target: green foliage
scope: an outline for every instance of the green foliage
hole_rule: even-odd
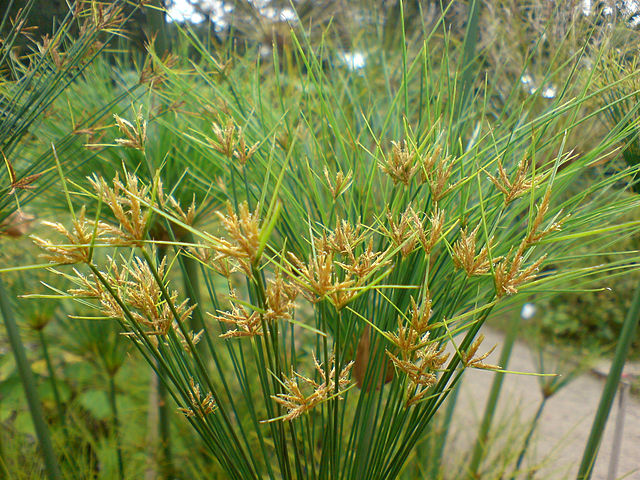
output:
[[[620,334],[626,313],[629,310],[634,289],[640,279],[636,273],[626,274],[615,274],[593,285],[594,289],[584,291],[559,293],[553,297],[541,301],[539,323],[531,328],[541,331],[548,343],[563,346],[569,345],[594,352],[611,352]],[[621,239],[609,246],[608,251],[613,253],[594,256],[589,249],[576,249],[576,256],[583,258],[580,262],[585,270],[601,263],[616,262],[620,254],[614,255],[613,252],[631,252],[639,249],[636,236],[623,235]],[[640,346],[640,336],[637,333],[632,345],[636,347]],[[631,215],[621,221],[633,221],[635,217]],[[631,353],[632,357],[637,350],[632,349]]]
[[[365,24],[352,32],[352,47],[365,53],[366,63],[359,69],[344,63],[340,32],[315,30],[298,21],[284,25],[268,59],[248,44],[241,50],[214,50],[185,24],[177,50],[197,52],[194,57],[157,55],[151,44],[148,58],[135,65],[130,56],[103,57],[74,75],[75,85],[47,103],[48,117],[38,119],[38,130],[16,140],[16,146],[51,166],[50,141],[57,145],[61,188],[44,193],[35,204],[40,217],[54,222],[54,236],[37,231],[34,239],[48,257],[50,292],[30,295],[48,303],[57,296],[64,304],[45,325],[33,324],[26,308],[22,324],[38,332],[42,358],[39,383],[44,386],[46,414],[59,422],[56,434],[87,454],[75,459],[59,446],[66,476],[86,479],[99,470],[111,477],[141,477],[146,456],[166,470],[206,472],[213,478],[399,478],[412,460],[434,477],[442,474],[440,460],[415,451],[424,442],[445,450],[450,411],[439,417],[466,368],[500,369],[484,358],[479,333],[491,310],[511,306],[520,294],[544,297],[563,289],[577,291],[637,269],[638,251],[617,252],[616,238],[636,234],[640,223],[623,219],[638,210],[639,198],[624,191],[640,165],[607,169],[595,167],[620,155],[620,146],[634,135],[635,126],[622,117],[605,131],[599,123],[616,101],[593,108],[595,97],[604,98],[618,86],[617,80],[596,81],[583,61],[599,66],[606,44],[586,44],[548,57],[544,45],[527,43],[505,69],[485,69],[498,42],[482,30],[492,11],[484,2],[472,2],[465,37],[450,33],[443,18],[409,31]],[[575,20],[549,37],[558,47],[574,46],[589,26]],[[539,90],[522,91],[521,75],[529,69],[558,85],[553,99]],[[7,402],[5,419],[28,439],[19,405]],[[160,402],[170,413],[156,434],[150,420]],[[154,399],[150,371],[163,383],[170,400]],[[513,471],[514,455],[488,452],[500,461],[501,474]],[[14,396],[11,367],[0,386]],[[583,251],[603,259],[585,269]],[[391,12],[402,20],[408,12],[399,1]],[[47,356],[47,338],[57,338]],[[20,291],[30,282],[11,284]]]

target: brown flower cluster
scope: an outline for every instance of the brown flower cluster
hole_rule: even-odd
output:
[[[551,191],[547,190],[541,202],[537,207],[536,215],[531,224],[529,231],[514,253],[514,248],[512,247],[507,255],[496,265],[494,281],[496,289],[496,295],[499,297],[515,294],[520,286],[535,278],[537,271],[547,256],[545,254],[528,266],[523,268],[525,260],[525,252],[552,232],[560,230],[562,224],[566,219],[566,217],[557,221],[553,221],[546,227],[542,228],[542,223],[549,208]]]
[[[352,181],[352,171],[350,170],[345,174],[341,171],[337,171],[333,180],[333,182],[331,178],[327,167],[324,168],[324,174],[327,184],[332,195],[334,200],[348,190],[351,185]]]
[[[408,379],[406,404],[407,408],[420,402],[426,395],[429,389],[437,380],[436,373],[446,361],[449,355],[444,352],[444,347],[440,347],[438,343],[429,339],[429,323],[432,313],[430,297],[427,295],[420,308],[412,298],[411,316],[408,322],[398,317],[398,332],[388,332],[387,336],[393,345],[396,353],[386,350],[386,354],[391,360],[396,369],[404,373]]]
[[[430,254],[434,247],[441,238],[444,224],[444,214],[442,210],[436,208],[429,218],[429,228],[426,227],[424,219],[409,205],[397,221],[389,211],[386,216],[388,225],[382,225],[381,228],[382,233],[389,238],[393,246],[399,249],[403,257],[407,256],[415,250],[418,243],[421,245],[426,254]]]
[[[366,243],[366,235],[362,234],[360,225],[353,226],[348,222],[339,220],[336,229],[316,238],[312,238],[313,252],[306,263],[297,258],[293,253],[289,253],[290,264],[288,274],[298,282],[301,292],[309,301],[316,303],[327,297],[336,308],[341,309],[355,297],[372,273],[382,268],[390,263],[389,251],[374,251],[372,237]]]
[[[250,146],[246,142],[244,134],[241,127],[236,128],[232,120],[230,118],[223,127],[214,122],[212,127],[215,138],[209,142],[212,148],[231,160],[235,158],[241,166],[245,166],[258,149],[259,141]]]
[[[209,314],[213,319],[235,327],[220,335],[221,338],[255,337],[263,335],[263,323],[281,319],[288,320],[292,318],[292,314],[295,307],[295,300],[298,294],[298,289],[292,284],[283,280],[280,274],[275,279],[268,282],[265,294],[265,308],[263,312],[258,309],[250,311],[237,301],[236,293],[232,291],[230,295],[232,306],[230,311],[217,311],[218,315]]]
[[[192,377],[189,381],[190,387],[188,391],[189,401],[189,407],[181,407],[177,409],[179,411],[189,418],[196,417],[202,418],[207,415],[214,413],[217,408],[211,392],[207,393],[207,396],[202,397],[199,384],[196,383]]]
[[[143,334],[152,337],[167,336],[172,329],[186,348],[188,343],[184,337],[181,326],[186,325],[195,307],[186,299],[178,304],[178,292],[169,290],[167,282],[163,286],[168,293],[169,299],[164,298],[162,290],[148,264],[136,256],[131,262],[123,261],[121,268],[110,257],[108,271],[95,275],[86,276],[74,269],[77,288],[68,290],[70,294],[79,298],[95,298],[99,303],[98,309],[107,317],[120,319],[132,329],[127,335],[135,337],[139,335],[138,330],[143,329]],[[166,275],[166,256],[155,269],[158,276],[164,283]],[[198,342],[202,332],[195,334],[189,332],[190,339],[194,344]]]
[[[479,335],[466,352],[462,352],[462,361],[465,367],[472,368],[492,370],[498,370],[502,367],[496,365],[484,363],[484,360],[495,350],[496,346],[494,345],[490,350],[483,354],[477,356],[477,352],[485,338],[483,334]]]
[[[135,125],[114,113],[114,118],[121,133],[125,135],[125,137],[115,139],[115,142],[120,145],[142,151],[144,151],[147,134],[147,124],[142,115],[141,107],[136,116]]]
[[[489,255],[493,238],[489,239],[489,243],[484,245],[477,255],[476,237],[480,227],[480,224],[469,234],[466,228],[461,228],[460,237],[453,247],[452,255],[456,268],[464,270],[468,276],[481,275],[487,273],[491,268],[491,266],[499,261],[502,257],[489,258]]]
[[[125,172],[124,184],[116,173],[112,187],[101,177],[95,176],[88,178],[102,203],[108,206],[118,223],[119,227],[100,221],[98,227],[105,241],[114,245],[141,245],[145,238],[152,213],[151,206],[153,202],[151,197],[152,185],[143,185],[133,173]],[[156,186],[158,181],[156,176]]]
[[[257,261],[261,230],[258,205],[254,212],[250,212],[247,201],[239,204],[237,215],[229,204],[226,215],[220,212],[216,213],[228,235],[230,240],[220,237],[212,237],[211,248],[217,252],[214,262],[227,258],[232,260],[235,264],[233,268],[240,268],[247,276],[253,276],[252,269]]]
[[[318,378],[317,381],[292,371],[290,376],[284,378],[282,382],[285,393],[280,393],[271,397],[287,410],[287,414],[271,421],[279,420],[290,421],[308,412],[318,405],[332,398],[342,399],[342,396],[351,384],[349,376],[350,371],[353,366],[353,362],[347,363],[338,375],[338,384],[335,383],[336,375],[335,361],[333,355],[329,360],[328,368],[318,362],[314,354],[314,363]]]
[[[387,155],[379,164],[381,170],[390,177],[395,185],[400,183],[407,187],[415,176],[418,174],[419,182],[422,183],[429,180],[431,171],[436,164],[441,154],[441,147],[437,147],[431,152],[423,155],[419,154],[414,145],[408,145],[405,139],[399,142],[392,141],[392,148],[391,155]]]
[[[500,160],[498,160],[498,179],[491,174],[487,174],[492,183],[501,191],[504,196],[504,203],[507,205],[517,198],[523,195],[536,185],[540,183],[545,175],[530,176],[528,172],[530,165],[529,161],[524,158],[518,164],[516,171],[512,178],[509,177]]]
[[[101,232],[95,230],[93,224],[86,219],[86,214],[84,206],[73,220],[73,226],[70,231],[59,222],[41,222],[46,226],[50,227],[60,234],[69,242],[65,244],[57,244],[47,239],[43,239],[36,236],[31,237],[36,244],[46,252],[42,256],[52,263],[65,264],[84,263],[90,261],[90,245],[95,237],[100,236]]]

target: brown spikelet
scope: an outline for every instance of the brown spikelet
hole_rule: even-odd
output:
[[[514,177],[510,179],[500,160],[498,160],[498,179],[491,174],[487,174],[492,183],[503,193],[505,206],[517,198],[528,192],[534,185],[539,184],[544,175],[540,175],[530,178],[528,171],[531,163],[524,157],[518,164]]]
[[[526,268],[522,268],[524,261],[523,255],[517,252],[513,256],[513,247],[507,256],[496,265],[494,273],[494,280],[496,291],[496,295],[500,297],[517,293],[519,287],[535,278],[536,274],[544,260],[547,258],[545,254]]]
[[[147,124],[142,115],[142,109],[140,108],[136,116],[135,125],[114,113],[114,118],[121,133],[126,137],[114,139],[116,143],[123,146],[133,148],[137,150],[144,150],[145,143],[147,136]]]
[[[431,172],[427,174],[427,179],[430,189],[433,201],[437,203],[449,193],[457,186],[457,183],[452,184],[448,183],[453,170],[454,162],[451,158],[447,157],[440,160]]]
[[[329,190],[333,196],[334,200],[341,195],[347,191],[351,185],[352,181],[352,171],[350,170],[345,174],[341,171],[337,171],[333,180],[332,180],[330,176],[329,171],[325,165],[324,170],[324,174]]]
[[[273,400],[287,410],[287,414],[281,417],[270,419],[265,422],[270,422],[279,420],[290,421],[308,412],[318,405],[332,398],[342,399],[344,393],[350,385],[349,374],[354,362],[347,363],[338,375],[338,386],[335,382],[336,374],[335,358],[331,356],[326,367],[318,361],[314,354],[314,364],[319,380],[315,381],[292,370],[290,376],[285,376],[282,382],[285,392],[270,396]]]
[[[480,355],[476,355],[479,348],[484,340],[484,335],[480,334],[472,344],[467,351],[462,353],[462,361],[465,366],[466,367],[482,369],[497,370],[501,368],[500,366],[484,363],[484,361],[496,348],[495,344],[490,350],[485,353]]]
[[[189,404],[187,407],[181,407],[176,409],[188,417],[198,417],[202,418],[205,416],[215,412],[217,408],[211,392],[207,393],[203,398],[200,389],[200,385],[195,382],[193,378],[189,378],[190,389],[188,390]]]
[[[488,245],[484,245],[476,256],[476,236],[481,225],[479,225],[469,234],[466,227],[461,229],[459,240],[454,244],[452,255],[456,268],[462,269],[466,272],[468,276],[481,275],[486,273],[490,270],[492,263],[498,262],[500,258],[489,259],[489,250],[491,247],[491,238]]]
[[[392,141],[392,151],[391,156],[387,156],[379,165],[382,171],[388,175],[392,180],[394,184],[401,183],[407,187],[414,176],[421,168],[421,164],[416,161],[417,152],[408,146],[406,139],[399,142]]]

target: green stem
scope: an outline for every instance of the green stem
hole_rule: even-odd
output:
[[[617,344],[611,368],[608,375],[588,441],[583,454],[583,458],[577,476],[577,480],[588,480],[591,476],[606,423],[613,401],[615,397],[622,372],[629,349],[634,338],[635,331],[640,319],[640,285],[638,285],[630,308],[625,319]]]
[[[61,480],[62,477],[50,437],[49,430],[45,420],[34,377],[27,359],[24,347],[20,337],[18,328],[12,313],[7,293],[0,278],[0,307],[10,343],[25,392],[25,394],[38,440],[44,459],[47,477],[51,480]]]
[[[113,431],[116,443],[118,470],[118,479],[124,480],[124,468],[122,454],[122,450],[119,427],[119,419],[117,407],[116,394],[114,375],[109,375],[109,400],[112,413],[112,417]]]
[[[9,479],[10,475],[8,469],[5,458],[4,449],[4,440],[3,435],[4,434],[0,433],[0,478]]]
[[[161,58],[166,52],[168,47],[168,43],[166,23],[166,15],[164,9],[164,2],[161,0],[155,0],[151,2],[150,8],[147,8],[145,12],[148,19],[148,24],[151,36],[155,36],[155,48],[157,55]]]
[[[161,455],[160,464],[160,468],[163,474],[163,478],[168,479],[172,477],[173,473],[173,467],[170,434],[171,436],[170,413],[168,403],[168,399],[167,390],[164,379],[162,379],[158,373],[157,388],[158,430],[160,445],[160,451]],[[159,263],[166,255],[166,246],[159,246],[157,252]],[[159,364],[156,359],[156,371],[160,372]],[[185,282],[189,281],[185,277]]]
[[[473,479],[480,478],[478,470],[481,462],[485,455],[490,428],[495,412],[499,398],[505,373],[496,373],[494,377],[489,397],[474,449],[472,458],[469,469],[468,478]],[[499,362],[501,368],[506,369],[519,328],[521,318],[518,314],[518,318],[512,322],[504,343]]]
[[[431,476],[428,478],[438,478],[438,473],[440,468],[446,442],[452,421],[453,415],[457,401],[458,393],[459,393],[462,382],[458,382],[454,387],[448,399],[442,426],[441,432],[437,435],[435,447],[435,454],[429,459]]]
[[[473,68],[476,54],[476,47],[478,42],[479,32],[480,0],[471,0],[469,6],[469,10],[466,35],[465,35],[463,47],[463,54],[459,68],[461,79],[456,100],[453,119],[457,124],[455,127],[459,136],[463,135],[466,122],[461,121],[468,101],[472,91],[475,69]],[[451,146],[456,149],[460,147],[456,144]],[[453,137],[458,139],[458,136]]]
[[[209,334],[205,329],[204,320],[201,309],[202,299],[199,281],[199,262],[185,254],[180,256],[183,267],[183,281],[186,291],[190,297],[191,303],[197,305],[190,319],[190,328],[195,333],[202,331],[207,335]],[[199,342],[196,346],[199,354],[206,360],[208,355],[206,342]],[[193,242],[193,238],[190,234],[185,241],[189,242]]]
[[[169,399],[167,393],[167,389],[163,381],[161,379],[157,382],[158,396],[158,408],[159,434],[161,445],[161,452],[162,456],[161,461],[161,469],[164,479],[170,479],[173,475],[173,468],[170,435],[170,411],[168,403]]]
[[[518,457],[515,470],[510,480],[515,480],[515,476],[519,470],[527,450],[536,427],[541,416],[543,410],[549,397],[544,396],[540,404],[526,437],[522,448]]]
[[[44,334],[44,329],[38,329],[38,333],[42,348],[43,354],[49,375],[59,417],[59,420],[62,425],[65,425],[65,418],[64,411],[56,380],[55,371],[49,354],[45,335]]]

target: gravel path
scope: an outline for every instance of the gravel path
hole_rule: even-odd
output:
[[[575,478],[582,455],[604,384],[604,380],[596,375],[587,373],[578,377],[548,400],[526,461],[528,465],[537,465],[539,469],[535,479],[556,479]],[[494,441],[503,446],[512,446],[512,455],[517,456],[519,446],[542,398],[537,377],[518,375],[505,375],[502,393],[494,421],[494,430],[500,432]],[[460,465],[460,461],[451,458],[472,446],[491,386],[493,373],[485,371],[473,370],[466,372],[456,407],[452,434],[447,451],[449,465]],[[640,479],[640,397],[627,394],[620,459],[616,478]],[[611,412],[593,475],[592,480],[606,480],[611,456],[613,437],[618,410],[618,396]],[[516,342],[508,368],[513,371],[536,372],[538,367],[530,349],[524,343]],[[503,334],[485,329],[485,348],[498,343],[498,348],[488,359],[488,363],[496,363],[503,340]],[[491,452],[484,467],[495,472],[503,462],[493,457]],[[504,452],[505,448],[495,448],[494,452]]]

